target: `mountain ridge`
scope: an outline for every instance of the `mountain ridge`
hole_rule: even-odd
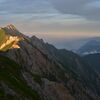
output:
[[[93,54],[100,53],[100,40],[92,40],[90,41],[89,41],[84,45],[77,51],[78,54],[83,55]]]
[[[0,38],[1,36],[0,43],[0,50],[6,51],[7,50],[11,48],[20,48],[17,43],[23,39],[24,39],[21,33],[16,29],[14,25],[10,24],[12,25],[7,25],[7,27],[1,28],[0,31]]]
[[[21,73],[21,77],[23,77],[28,86],[33,90],[35,90],[40,96],[44,98],[44,100],[99,100],[100,98],[99,94],[100,92],[100,88],[98,84],[100,84],[100,78],[93,70],[89,70],[90,68],[91,67],[87,65],[81,57],[74,53],[66,50],[64,49],[58,49],[56,48],[52,45],[48,43],[45,43],[42,39],[38,39],[38,38],[34,36],[32,37],[28,37],[22,34],[20,35],[22,36],[20,37],[25,38],[18,41],[18,46],[21,48],[7,48],[7,50],[0,52],[0,54],[7,57],[17,63],[22,69],[20,75]],[[12,33],[9,34],[14,37],[16,32],[15,32],[13,36],[13,33],[14,32],[10,29],[6,30],[5,29],[5,33],[12,32]],[[26,99],[26,98],[24,99],[29,100],[31,99]]]

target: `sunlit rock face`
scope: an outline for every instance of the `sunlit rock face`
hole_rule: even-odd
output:
[[[7,40],[3,43],[1,44],[0,49],[0,50],[4,50],[4,51],[11,48],[20,48],[17,43],[20,41],[20,38],[16,36],[9,36]]]
[[[1,51],[5,51],[12,48],[20,48],[18,44],[19,41],[22,40],[21,33],[12,25],[8,25],[7,27],[1,28],[0,29],[0,49]]]

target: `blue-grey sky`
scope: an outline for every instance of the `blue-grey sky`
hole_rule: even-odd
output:
[[[0,0],[0,26],[4,26],[8,24],[15,24],[16,27],[23,32],[28,35],[34,35],[34,34],[40,37],[44,38],[48,40],[59,40],[71,38],[84,37],[100,36],[100,0]]]

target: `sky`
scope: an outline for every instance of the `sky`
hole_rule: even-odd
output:
[[[100,36],[100,0],[0,0],[0,26],[5,26],[9,24],[13,24],[22,32],[29,36],[34,35],[38,36],[38,37],[46,39],[48,41],[55,41],[59,40],[60,41],[73,38],[78,38],[87,37]]]

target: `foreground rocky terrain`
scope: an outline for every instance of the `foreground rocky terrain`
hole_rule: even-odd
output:
[[[38,38],[34,36],[32,37],[28,37],[23,34],[16,29],[13,25],[9,25],[6,27],[4,27],[0,29],[0,77],[0,98],[3,100],[55,100],[100,100],[100,85],[99,87],[100,81],[100,76],[93,70],[89,64],[84,61],[84,59],[79,56],[78,55],[64,49],[58,49],[54,47],[54,46],[44,42],[42,39],[38,39]]]

